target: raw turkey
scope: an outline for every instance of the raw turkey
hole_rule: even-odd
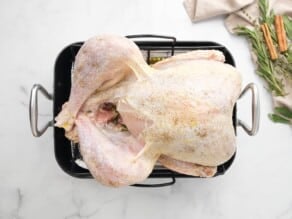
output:
[[[56,118],[56,126],[64,128],[67,136],[72,141],[79,142],[82,157],[94,178],[103,184],[115,187],[134,184],[145,180],[149,175],[157,162],[172,170],[185,174],[204,177],[212,177],[216,172],[217,166],[229,160],[235,152],[235,135],[232,123],[232,113],[234,105],[241,91],[241,76],[235,68],[225,63],[223,54],[215,50],[198,50],[176,55],[150,66],[145,61],[138,47],[129,39],[113,35],[101,35],[90,39],[81,47],[76,57],[73,73],[71,92],[68,102],[64,104],[62,110]]]

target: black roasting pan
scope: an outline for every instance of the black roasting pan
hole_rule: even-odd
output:
[[[71,86],[71,72],[75,57],[83,42],[77,42],[66,46],[60,53],[56,59],[54,73],[54,86],[53,95],[49,94],[41,85],[37,84],[33,86],[30,99],[30,119],[32,132],[34,136],[41,136],[49,126],[53,126],[53,119],[60,111],[63,104],[68,100]],[[203,41],[177,41],[175,37],[152,35],[132,35],[126,37],[133,38],[144,38],[144,40],[134,41],[142,52],[147,62],[150,63],[156,60],[176,54],[193,50],[204,50],[215,49],[224,53],[226,61],[225,62],[231,65],[235,66],[234,60],[231,54],[226,47],[215,42]],[[81,178],[93,178],[87,169],[82,167],[82,159],[78,149],[78,145],[71,142],[64,136],[64,130],[54,126],[54,143],[55,157],[61,169],[71,176]],[[259,117],[259,105],[257,87],[252,83],[246,86],[241,95],[242,96],[246,91],[251,90],[252,94],[252,127],[250,128],[243,122],[237,118],[237,108],[235,104],[232,118],[235,134],[237,126],[241,126],[249,135],[255,135],[258,129]],[[52,121],[48,122],[46,126],[39,130],[37,126],[38,108],[37,101],[38,91],[41,91],[45,96],[53,101],[53,116]],[[170,185],[175,183],[175,178],[180,177],[194,177],[175,172],[157,165],[154,169],[149,178],[169,178],[170,182],[155,184],[136,184],[136,186],[150,187],[154,187]],[[230,160],[219,166],[215,176],[222,175],[229,169],[235,158],[235,153]],[[145,38],[159,38],[159,40],[150,40]]]

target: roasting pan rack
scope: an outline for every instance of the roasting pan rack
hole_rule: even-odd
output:
[[[46,130],[46,129],[54,124],[54,119],[40,129],[38,127],[38,91],[40,91],[44,96],[53,101],[53,118],[59,113],[64,102],[68,101],[71,85],[71,78],[75,57],[80,48],[84,42],[77,42],[69,45],[63,49],[57,58],[55,63],[54,84],[54,93],[52,95],[44,88],[39,84],[35,84],[31,91],[29,112],[32,134],[37,137],[41,136]],[[159,38],[159,41],[140,41],[134,41],[140,49],[144,57],[148,64],[152,64],[164,58],[177,54],[193,50],[208,50],[212,49],[222,51],[225,57],[225,62],[231,65],[235,66],[234,60],[231,54],[226,47],[217,43],[208,41],[177,41],[175,37],[145,34],[143,35],[131,35],[126,37],[131,38]],[[82,160],[78,144],[72,142],[65,138],[64,130],[54,126],[54,143],[55,157],[57,162],[64,172],[74,177],[83,178],[93,178]],[[242,121],[237,118],[237,108],[235,103],[232,118],[235,135],[237,130],[237,126],[241,126],[250,136],[257,134],[259,123],[259,102],[257,88],[253,83],[247,85],[240,95],[240,99],[249,89],[252,94],[252,104],[251,108],[252,126],[250,127]],[[171,181],[155,184],[136,184],[132,186],[145,187],[157,187],[168,186],[174,184],[177,178],[199,178],[178,173],[170,170],[157,163],[149,178],[169,178]],[[215,176],[223,175],[230,167],[234,160],[236,153],[228,161],[218,167]]]

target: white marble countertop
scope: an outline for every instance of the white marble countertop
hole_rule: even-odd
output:
[[[226,218],[264,218],[292,218],[292,141],[291,128],[283,125],[274,124],[266,117],[271,110],[271,100],[262,80],[254,74],[254,67],[250,59],[247,43],[242,38],[230,35],[224,27],[223,18],[214,19],[195,24],[191,23],[184,10],[181,0],[127,0],[121,1],[67,0],[61,1],[55,0],[49,1],[33,0],[29,1],[12,0],[0,2],[0,53],[2,82],[0,87],[1,99],[0,105],[1,121],[0,137],[1,141],[0,166],[0,219],[16,218],[27,219],[41,218],[46,219],[68,218],[72,219],[87,218],[122,218],[137,219],[162,218],[166,219],[181,218]],[[113,189],[102,186],[93,180],[72,178],[64,173],[55,161],[53,145],[53,133],[51,128],[40,138],[33,138],[29,128],[28,109],[29,92],[34,83],[40,83],[51,92],[53,85],[53,71],[55,59],[60,51],[70,43],[84,40],[99,33],[116,33],[121,35],[145,33],[171,35],[180,40],[191,40],[196,41],[205,40],[216,41],[226,46],[232,52],[238,68],[242,73],[244,85],[254,81],[259,87],[261,102],[261,119],[259,133],[254,137],[250,137],[242,129],[238,131],[237,156],[232,166],[225,175],[211,179],[178,179],[176,184],[170,187],[152,189],[128,187],[117,189]],[[52,102],[40,100],[41,123],[52,118]],[[247,120],[251,117],[248,95],[238,105],[238,116]]]

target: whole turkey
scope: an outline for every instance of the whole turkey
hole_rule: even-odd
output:
[[[173,56],[150,66],[145,62],[142,54],[137,46],[129,39],[114,35],[100,35],[87,40],[77,54],[74,65],[71,90],[69,100],[63,106],[62,110],[56,118],[56,126],[64,128],[67,138],[79,143],[83,159],[94,178],[103,184],[115,187],[134,184],[147,178],[157,161],[169,169],[185,174],[204,177],[211,177],[216,173],[218,165],[222,164],[232,157],[236,149],[235,135],[232,123],[232,113],[234,105],[241,91],[241,76],[235,68],[225,63],[223,54],[215,50],[197,50]]]

